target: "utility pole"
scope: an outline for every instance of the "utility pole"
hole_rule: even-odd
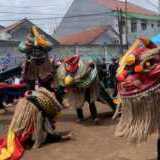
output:
[[[128,41],[128,15],[127,17],[128,9],[128,2],[129,1],[125,0],[125,21],[126,35],[126,42],[127,48],[128,50],[128,44],[129,46]]]
[[[160,0],[158,0],[158,12],[160,16]]]
[[[123,30],[122,17],[123,19],[122,14],[122,10],[117,8],[117,11],[118,23],[119,36],[120,44],[120,51],[122,55],[123,51],[123,36],[122,38],[123,33]]]

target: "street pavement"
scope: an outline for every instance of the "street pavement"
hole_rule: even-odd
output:
[[[100,114],[100,125],[95,125],[90,119],[86,119],[86,121],[82,123],[76,122],[76,115],[74,109],[70,108],[71,109],[66,109],[58,120],[56,124],[57,131],[66,131],[70,130],[73,134],[73,138],[69,141],[62,142],[58,143],[47,144],[42,147],[38,149],[31,149],[26,151],[22,159],[23,160],[155,160],[156,154],[156,134],[150,137],[146,143],[138,145],[128,143],[125,139],[121,138],[114,137],[114,131],[117,121],[113,121],[109,115],[109,110],[108,106],[97,103],[98,111]],[[7,115],[1,114],[0,117],[0,129],[2,136],[7,131],[6,127],[9,123],[12,116],[13,107]],[[89,115],[88,107],[86,104],[84,107],[85,112],[85,116],[88,117]]]

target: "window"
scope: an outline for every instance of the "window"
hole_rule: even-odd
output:
[[[135,20],[131,20],[131,32],[137,32],[137,21]]]
[[[151,27],[154,28],[154,24],[151,24]]]
[[[147,29],[147,21],[142,21],[141,24],[141,28],[143,31]]]
[[[124,26],[126,25],[126,20],[123,16],[121,20],[121,25]]]
[[[114,40],[115,45],[116,44],[119,44],[120,43],[118,39],[116,40]]]
[[[126,33],[125,32],[126,21],[124,17],[122,17],[121,22],[121,24],[120,24],[122,28],[122,33]]]
[[[159,27],[160,29],[160,20],[157,25],[157,27]]]

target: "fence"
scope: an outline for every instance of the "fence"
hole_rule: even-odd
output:
[[[119,57],[120,55],[120,46],[116,45],[108,45],[104,46],[96,45],[89,45],[77,46],[73,45],[75,46],[54,46],[51,52],[50,51],[50,56],[57,58],[62,58],[66,56],[72,55],[76,53],[80,54],[81,56],[90,57],[95,60],[105,58],[107,62],[108,61],[109,61],[114,57]],[[25,55],[20,53],[17,48],[17,44],[12,45],[8,44],[8,45],[3,44],[5,45],[0,45],[0,70],[7,67],[7,69],[10,68],[14,67],[20,64],[21,64],[24,59]]]
[[[0,72],[7,70],[11,68],[15,68],[13,67],[17,66],[21,65],[22,61],[23,63],[24,57],[24,56],[13,55],[7,54],[6,56],[2,55],[4,56],[0,56]]]
[[[24,58],[24,55],[19,52],[17,48],[19,47],[17,47],[19,43],[18,41],[4,41],[0,40],[0,71],[6,70],[14,67],[20,65]]]
[[[90,57],[96,60],[98,59],[102,59],[103,57],[107,60],[105,61],[110,61],[112,58],[121,56],[120,51],[120,46],[116,45],[109,45],[105,46],[95,45],[85,45],[81,46],[60,46],[54,47],[52,51],[50,53],[51,56],[54,56],[58,58],[62,58],[66,56],[72,55],[76,53],[82,56],[89,57]]]

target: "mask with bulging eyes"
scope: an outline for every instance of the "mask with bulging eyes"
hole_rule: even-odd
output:
[[[137,45],[137,47],[132,48],[130,51],[123,56],[119,64],[119,67],[117,71],[118,86],[119,94],[122,96],[130,96],[135,95],[139,93],[141,93],[147,90],[155,87],[159,84],[160,70],[160,47],[146,48],[148,47],[144,46]]]

